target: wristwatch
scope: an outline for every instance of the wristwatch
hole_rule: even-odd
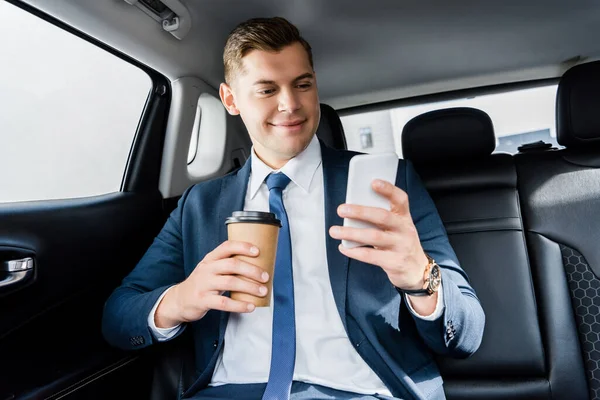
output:
[[[428,264],[425,269],[424,278],[425,283],[423,289],[411,290],[403,289],[396,287],[397,291],[401,294],[405,294],[413,296],[430,296],[436,292],[437,292],[441,283],[441,271],[439,266],[430,256],[426,254],[428,260]]]

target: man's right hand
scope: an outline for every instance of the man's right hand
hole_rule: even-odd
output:
[[[244,292],[255,296],[264,297],[267,292],[267,287],[260,283],[267,283],[269,275],[257,266],[232,257],[238,255],[257,257],[259,253],[258,249],[250,243],[230,241],[226,241],[207,255],[196,267],[187,279],[171,288],[163,298],[156,310],[155,317],[155,323],[158,328],[168,328],[187,322],[199,320],[211,309],[240,313],[252,312],[255,308],[253,304],[241,301],[237,301],[222,295],[226,291]],[[250,278],[251,282],[245,280],[240,277]]]

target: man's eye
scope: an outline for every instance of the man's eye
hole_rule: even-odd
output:
[[[262,89],[264,90],[259,90],[259,92],[258,93],[262,95],[266,95],[273,94],[275,91],[275,89]]]
[[[301,89],[307,89],[311,87],[313,85],[310,83],[301,83],[303,84],[298,84],[297,87]]]

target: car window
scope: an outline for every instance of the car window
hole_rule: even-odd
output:
[[[0,66],[0,202],[6,202],[74,198],[116,192],[120,190],[130,150],[152,83],[147,73],[135,66],[94,45],[8,3],[0,1],[0,51],[2,55]]]
[[[557,85],[545,86],[446,101],[399,107],[386,110],[348,115],[341,117],[349,149],[369,153],[385,152],[393,150],[402,158],[401,134],[405,124],[413,118],[425,112],[452,107],[470,107],[479,109],[487,113],[493,121],[496,138],[496,152],[516,153],[520,145],[541,140],[557,147],[555,124],[555,108]]]

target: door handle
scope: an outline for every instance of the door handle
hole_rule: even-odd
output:
[[[35,263],[33,257],[28,257],[20,259],[7,261],[3,261],[0,265],[0,272],[6,275],[4,279],[0,280],[0,291],[4,291],[6,289],[11,289],[15,286],[23,284],[31,278],[34,274]]]

